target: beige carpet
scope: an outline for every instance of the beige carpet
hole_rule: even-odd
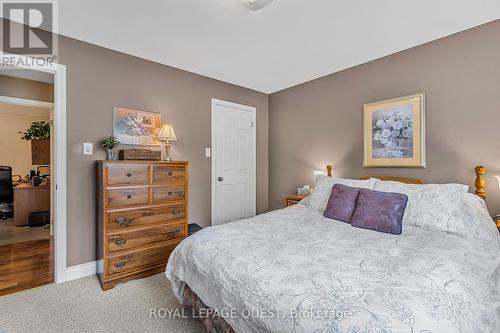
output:
[[[53,284],[5,296],[0,297],[0,332],[16,333],[43,332],[205,332],[202,327],[195,319],[175,318],[155,319],[150,317],[150,308],[180,309],[180,305],[173,293],[169,282],[163,273],[155,276],[118,285],[113,289],[105,292],[101,290],[97,277],[93,276],[61,284]]]

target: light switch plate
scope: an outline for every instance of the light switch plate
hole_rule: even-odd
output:
[[[83,155],[93,155],[93,143],[83,143]]]
[[[211,157],[211,148],[206,148],[205,151],[205,156],[207,157]]]

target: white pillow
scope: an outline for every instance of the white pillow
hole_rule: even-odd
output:
[[[481,198],[471,193],[465,193],[464,198],[463,205],[461,205],[459,210],[457,210],[453,217],[453,222],[450,226],[450,232],[463,236],[469,236],[478,239],[490,239],[500,240],[498,236],[498,231],[494,222],[487,209],[486,204]],[[486,243],[490,247],[494,246],[494,242],[488,241]],[[497,241],[497,247],[500,246],[500,242]]]
[[[383,181],[377,180],[373,190],[384,192],[390,192],[406,194],[409,198],[403,219],[403,224],[421,227],[430,230],[439,230],[452,233],[453,229],[450,225],[464,201],[464,196],[468,191],[468,186],[460,184],[427,184],[421,185],[407,184],[391,181]]]
[[[323,213],[326,208],[331,192],[332,188],[334,184],[340,184],[353,187],[369,189],[373,189],[373,186],[376,180],[358,180],[354,179],[334,178],[321,175],[317,175],[316,178],[316,182],[314,190],[310,196],[309,208],[310,207],[322,213]]]

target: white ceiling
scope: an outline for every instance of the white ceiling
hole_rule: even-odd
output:
[[[274,0],[265,8],[253,11],[243,4],[244,0],[152,0],[148,1],[100,0],[59,0],[59,31],[64,35],[161,63],[267,93],[274,92],[461,31],[500,18],[500,0]]]

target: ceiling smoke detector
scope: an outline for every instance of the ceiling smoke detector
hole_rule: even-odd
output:
[[[249,8],[253,10],[258,10],[263,8],[272,2],[274,0],[247,0]]]

